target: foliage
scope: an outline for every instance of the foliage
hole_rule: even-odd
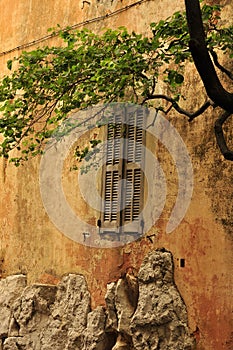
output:
[[[108,103],[114,101],[128,101],[136,103],[146,103],[155,98],[163,98],[171,103],[171,107],[179,109],[180,89],[184,81],[183,68],[187,61],[192,59],[188,46],[189,36],[185,17],[185,13],[176,12],[173,16],[165,20],[150,25],[151,35],[145,37],[134,32],[130,33],[124,27],[114,30],[110,29],[99,35],[86,29],[75,31],[57,29],[64,42],[64,46],[39,48],[30,52],[23,52],[18,58],[8,61],[8,68],[12,73],[3,78],[0,84],[0,110],[2,114],[0,121],[0,132],[4,138],[0,148],[0,154],[8,159],[10,150],[17,148],[19,152],[19,156],[10,159],[17,165],[30,157],[41,153],[44,145],[58,127],[68,116],[69,112],[100,103]],[[202,9],[204,26],[206,31],[208,48],[213,51],[217,48],[231,57],[233,53],[232,40],[233,27],[217,29],[221,9],[219,5],[213,6],[204,5]],[[171,96],[156,95],[155,92],[159,78],[167,84],[167,90]],[[87,155],[79,154],[79,158]]]

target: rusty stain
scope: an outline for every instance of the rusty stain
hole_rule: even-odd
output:
[[[38,283],[47,284],[56,285],[60,282],[60,278],[59,278],[56,276],[46,273],[45,273],[40,276],[39,275],[38,282]]]

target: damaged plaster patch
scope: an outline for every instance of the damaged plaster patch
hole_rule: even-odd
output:
[[[100,306],[92,311],[90,307],[90,296],[85,279],[82,275],[70,274],[65,276],[57,286],[36,284],[26,287],[26,277],[21,275],[8,277],[0,282],[1,297],[0,302],[0,316],[4,321],[1,326],[0,339],[0,350],[111,350],[169,350],[190,350],[195,348],[195,342],[189,331],[186,307],[180,295],[174,282],[172,254],[165,250],[157,250],[150,253],[144,260],[137,277],[127,274],[116,282],[111,283],[107,286],[106,301],[106,309]]]

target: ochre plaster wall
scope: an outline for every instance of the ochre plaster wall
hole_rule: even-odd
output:
[[[19,169],[1,159],[1,195],[0,218],[1,249],[0,253],[1,273],[3,277],[15,273],[26,273],[30,283],[36,282],[57,283],[64,274],[73,272],[84,274],[91,292],[93,305],[103,304],[107,282],[114,281],[127,271],[136,272],[146,253],[156,247],[165,247],[173,253],[175,265],[175,280],[188,309],[189,323],[191,330],[195,332],[198,343],[197,349],[230,349],[232,345],[231,341],[232,267],[232,177],[233,163],[224,161],[218,150],[213,133],[214,116],[209,112],[189,125],[183,117],[174,115],[169,117],[182,136],[192,158],[194,173],[194,192],[190,206],[185,217],[177,229],[169,235],[164,232],[177,191],[177,181],[173,162],[167,151],[162,147],[157,150],[157,155],[166,176],[168,191],[167,201],[161,217],[151,232],[156,234],[152,243],[146,238],[120,248],[110,249],[100,249],[87,247],[70,240],[57,230],[45,212],[40,196],[39,181],[39,159],[30,161]],[[0,1],[1,22],[0,27],[1,53],[47,35],[47,28],[54,27],[58,23],[63,27],[108,14],[129,4],[134,1],[97,1],[56,0],[52,1],[40,0]],[[117,15],[87,25],[89,29],[100,30],[106,27],[116,27],[122,25],[147,34],[149,23],[168,16],[175,11],[183,8],[183,1],[179,0],[174,3],[166,0],[152,0],[131,8]],[[193,108],[200,105],[203,99],[202,94],[203,88],[193,68],[188,65],[185,91]],[[1,74],[7,73],[6,64],[7,60],[17,55],[20,51],[16,50],[0,57]],[[224,1],[226,17],[231,18],[232,6],[230,1]],[[185,259],[185,267],[181,268],[178,263],[180,258]],[[56,42],[55,38],[41,43],[50,45]],[[230,133],[230,120],[227,127]],[[228,140],[233,140],[231,133]],[[72,184],[70,188],[72,194]]]

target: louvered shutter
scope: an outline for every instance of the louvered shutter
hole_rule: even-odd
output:
[[[113,232],[118,234],[131,233],[139,233],[141,230],[141,220],[140,213],[142,209],[143,199],[143,175],[141,168],[143,157],[143,145],[145,141],[145,133],[143,129],[144,121],[145,117],[143,109],[127,107],[118,111],[114,111],[110,122],[107,126],[107,138],[106,163],[103,173],[104,184],[103,185],[103,191],[104,205],[101,222],[102,232]]]
[[[144,154],[145,135],[144,126],[145,119],[144,110],[136,108],[136,110],[128,113],[127,127],[125,149],[126,154],[124,168],[124,177],[126,180],[125,190],[123,195],[124,207],[123,213],[124,231],[132,233],[141,233],[142,228],[141,223],[142,217],[140,216],[143,206],[143,173],[141,168],[143,168]]]
[[[125,222],[129,222],[140,219],[139,218],[140,211],[141,205],[141,187],[142,177],[141,170],[139,169],[127,169],[126,172],[126,180],[125,201],[124,220]]]
[[[120,180],[122,176],[123,149],[124,145],[122,145],[122,134],[123,130],[122,117],[122,113],[116,111],[111,117],[107,126],[107,139],[106,160],[106,164],[104,168],[103,175],[104,184],[103,185],[103,193],[102,197],[104,200],[104,205],[101,225],[102,229],[106,232],[114,232],[118,234],[120,230],[121,222],[121,212],[120,208],[121,202],[121,185]]]

